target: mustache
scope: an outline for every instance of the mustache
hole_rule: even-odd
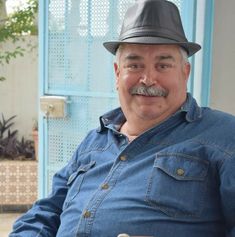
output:
[[[131,95],[136,95],[151,96],[162,97],[166,97],[168,95],[168,91],[164,89],[160,88],[150,87],[143,85],[139,86],[135,86],[130,89],[130,90]]]

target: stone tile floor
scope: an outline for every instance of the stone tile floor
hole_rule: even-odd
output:
[[[0,236],[3,237],[8,237],[8,236],[12,229],[12,226],[14,222],[18,217],[22,215],[22,213],[0,213]]]

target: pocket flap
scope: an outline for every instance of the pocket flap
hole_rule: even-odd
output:
[[[178,153],[159,153],[156,158],[153,166],[161,170],[170,176],[178,180],[204,180],[205,176],[207,175],[209,163],[208,161],[202,160],[200,158],[187,155]]]
[[[79,174],[87,172],[87,171],[93,167],[94,167],[94,166],[96,163],[96,161],[91,161],[90,163],[82,165],[74,172],[71,174],[67,182],[67,185],[70,185],[76,178]]]

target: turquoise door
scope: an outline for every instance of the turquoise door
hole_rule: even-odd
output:
[[[40,186],[39,191],[40,197],[46,196],[50,190],[52,177],[55,172],[66,164],[71,157],[77,146],[85,136],[89,130],[99,125],[99,116],[103,113],[119,105],[115,88],[115,80],[113,70],[113,56],[103,48],[102,43],[105,41],[117,38],[125,11],[135,0],[41,0],[39,16],[40,22],[40,56],[40,96],[62,96],[68,98],[68,116],[64,118],[55,118],[45,117],[40,111],[39,122],[40,141],[39,152],[39,180]],[[179,7],[188,39],[193,41],[195,29],[195,0],[175,0],[174,3]]]

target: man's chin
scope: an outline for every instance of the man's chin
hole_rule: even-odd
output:
[[[137,113],[139,116],[143,121],[154,120],[159,120],[162,116],[164,113],[164,112],[160,110],[156,110],[156,108],[148,108],[144,107],[146,108],[139,107],[138,111],[137,112]]]

